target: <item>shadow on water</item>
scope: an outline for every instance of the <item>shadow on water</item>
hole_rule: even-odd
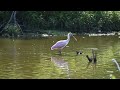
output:
[[[70,79],[69,74],[69,69],[68,62],[65,62],[62,56],[53,56],[52,55],[51,60],[54,64],[54,65],[63,70],[65,70],[66,74],[67,74],[67,78]]]

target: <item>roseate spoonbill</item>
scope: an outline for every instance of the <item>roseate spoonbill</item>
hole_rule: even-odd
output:
[[[77,42],[77,39],[76,39],[71,32],[69,34],[68,32],[67,39],[65,40],[61,40],[56,42],[51,48],[51,50],[57,49],[61,55],[61,50],[69,43],[71,35],[72,36],[73,36],[73,37]]]

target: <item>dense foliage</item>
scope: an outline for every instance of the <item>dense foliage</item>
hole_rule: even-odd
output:
[[[120,11],[17,11],[16,17],[17,21],[21,27],[24,33],[27,30],[29,30],[29,32],[36,32],[36,30],[39,31],[52,30],[65,31],[69,31],[79,33],[98,33],[100,31],[104,32],[120,31]],[[6,22],[10,19],[10,14],[11,16],[12,11],[0,11],[0,25],[1,25]],[[2,29],[1,27],[0,30]]]

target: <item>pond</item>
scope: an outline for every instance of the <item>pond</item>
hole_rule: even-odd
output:
[[[14,40],[10,39],[0,39],[0,79],[110,79],[110,74],[114,75],[116,78],[120,78],[120,70],[119,72],[116,65],[112,60],[113,58],[117,60],[120,65],[120,38],[117,36],[95,36],[91,37],[87,36],[74,36],[78,39],[77,43],[71,36],[71,39],[69,43],[62,51],[62,55],[59,55],[57,50],[51,51],[50,48],[53,44],[59,40],[66,39],[66,36],[53,36],[55,37],[51,37],[36,39],[25,40],[17,39]],[[89,63],[87,57],[86,59],[86,55],[92,56],[91,52],[93,48],[96,53],[97,57],[97,61],[98,62],[94,63],[93,62]],[[76,56],[76,51],[80,50],[84,53],[77,55]]]

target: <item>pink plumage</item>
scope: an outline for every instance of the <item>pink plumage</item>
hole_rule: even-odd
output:
[[[69,43],[71,35],[72,36],[73,36],[76,41],[78,40],[74,37],[72,33],[68,33],[67,38],[66,40],[61,40],[55,43],[51,48],[51,50],[58,49],[61,54],[61,50]]]

